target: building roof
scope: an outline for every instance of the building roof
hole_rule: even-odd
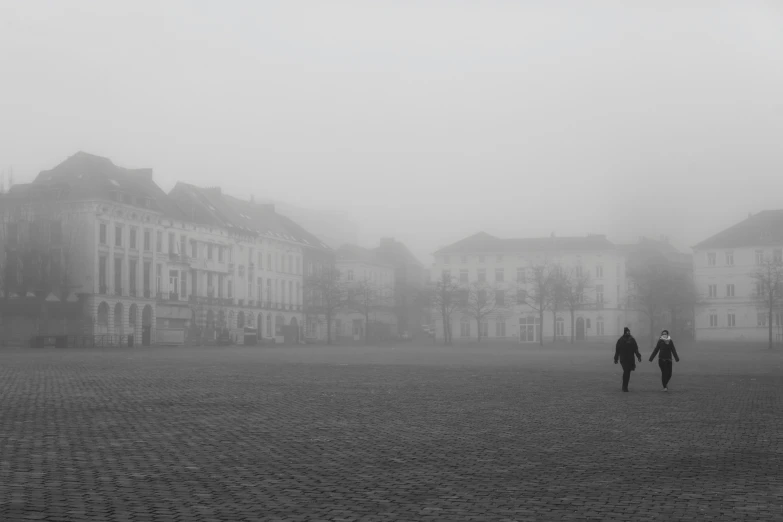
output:
[[[273,205],[259,204],[222,193],[219,187],[204,188],[182,182],[178,182],[169,194],[191,221],[198,223],[230,229],[236,232],[251,235],[260,235],[299,243],[316,248],[329,249],[326,245],[288,218],[277,213]]]
[[[392,238],[381,238],[380,245],[372,250],[382,259],[389,263],[397,265],[403,264],[408,265],[413,265],[419,267],[423,267],[423,265],[412,253],[405,244]]]
[[[590,235],[582,237],[558,237],[554,236],[541,238],[512,238],[506,239],[498,238],[484,232],[480,232],[438,250],[434,254],[489,253],[545,252],[558,251],[604,251],[614,249],[615,245],[603,235]]]
[[[783,209],[779,210],[766,210],[750,216],[746,219],[708,238],[692,247],[695,251],[710,248],[731,248],[761,246],[778,246],[783,245]]]
[[[175,218],[181,218],[178,207],[171,202],[163,190],[153,182],[152,169],[128,169],[114,165],[110,159],[82,152],[78,152],[51,169],[40,172],[31,184],[14,185],[8,195],[20,197],[35,196],[50,197],[60,200],[113,199],[119,202],[158,211]]]

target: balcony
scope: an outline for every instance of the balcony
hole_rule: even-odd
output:
[[[190,259],[187,255],[183,254],[169,253],[169,262],[177,264],[190,264]]]

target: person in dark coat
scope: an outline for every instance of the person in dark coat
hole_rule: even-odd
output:
[[[671,379],[673,366],[672,357],[679,363],[679,358],[672,340],[669,334],[668,330],[663,330],[655,348],[649,359],[651,363],[658,354],[658,361],[661,372],[662,383],[664,392],[668,392],[668,383]]]
[[[641,363],[641,357],[636,340],[632,337],[629,328],[625,326],[623,336],[616,342],[616,349],[614,359],[615,364],[620,363],[623,369],[623,373],[622,392],[628,392],[628,386],[630,377],[630,373],[636,369],[635,356]]]

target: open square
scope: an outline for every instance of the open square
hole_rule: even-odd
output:
[[[620,367],[612,364],[613,346],[405,345],[377,347],[202,347],[98,349],[8,349],[0,352],[0,520],[95,521],[418,520],[780,520],[783,516],[783,421],[783,372],[781,352],[754,346],[677,347],[683,362],[676,364],[669,394],[660,392],[658,364],[646,362],[651,350],[641,346],[643,361],[631,377],[630,393],[620,392]]]

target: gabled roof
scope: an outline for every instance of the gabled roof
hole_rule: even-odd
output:
[[[783,245],[783,209],[779,210],[766,210],[750,216],[746,219],[708,238],[692,247],[695,251],[710,248],[730,248],[764,246],[778,246]]]
[[[396,265],[401,264],[414,265],[418,267],[423,267],[423,265],[412,253],[405,244],[392,238],[382,238],[380,246],[373,249],[381,259]]]
[[[149,201],[151,210],[155,210],[176,218],[181,218],[178,207],[172,204],[163,190],[153,182],[152,169],[127,169],[113,164],[108,158],[97,156],[83,152],[77,152],[52,169],[40,172],[32,183],[12,186],[9,196],[39,196],[62,200],[112,199],[112,193],[117,194],[119,202],[142,207]],[[123,197],[130,198],[123,201]]]
[[[499,253],[573,251],[603,251],[615,249],[615,245],[602,235],[590,235],[582,237],[561,237],[527,238],[517,238],[501,239],[484,232],[480,232],[438,250],[435,254]]]

